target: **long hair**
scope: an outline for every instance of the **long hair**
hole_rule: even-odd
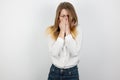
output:
[[[77,28],[76,28],[78,25],[78,20],[77,15],[74,8],[72,4],[68,2],[63,2],[59,4],[56,11],[56,15],[54,23],[54,25],[50,26],[46,29],[47,34],[50,34],[53,39],[56,40],[60,32],[59,23],[59,17],[62,10],[62,9],[66,9],[67,10],[69,15],[69,19],[67,20],[69,20],[70,28],[70,32],[73,38],[75,39],[77,35]]]

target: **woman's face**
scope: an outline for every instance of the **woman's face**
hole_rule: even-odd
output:
[[[59,17],[60,21],[60,22],[66,20],[68,20],[69,17],[68,12],[66,9],[62,9]]]

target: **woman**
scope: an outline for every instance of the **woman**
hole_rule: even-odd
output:
[[[78,27],[78,20],[77,15],[74,8],[72,4],[68,2],[61,2],[57,8],[56,12],[56,16],[55,20],[54,25],[47,28],[47,32],[49,35],[48,37],[49,41],[49,45],[48,43],[50,56],[52,60],[52,63],[49,74],[48,75],[48,80],[79,80],[79,74],[78,69],[79,57],[81,43],[82,37],[81,28]]]

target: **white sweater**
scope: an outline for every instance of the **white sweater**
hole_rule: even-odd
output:
[[[79,55],[81,46],[82,36],[82,30],[79,26],[77,27],[78,33],[78,34],[76,38],[76,40],[74,40],[71,34],[70,34],[66,36],[65,37],[64,39],[60,37],[58,37],[56,41],[54,40],[49,36],[48,37],[48,43],[50,56],[52,60],[52,63],[59,68],[66,68],[64,69],[72,67],[78,64],[79,62]]]

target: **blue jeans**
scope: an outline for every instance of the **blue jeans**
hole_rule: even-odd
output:
[[[48,76],[48,80],[79,80],[79,74],[77,65],[71,68],[65,69],[63,69],[59,68],[52,64],[52,65],[49,72]]]

